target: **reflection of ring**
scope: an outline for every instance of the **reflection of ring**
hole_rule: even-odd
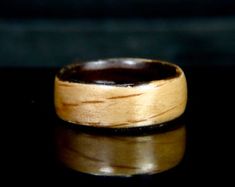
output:
[[[187,100],[187,88],[185,76],[181,68],[174,64],[155,60],[132,58],[117,58],[113,59],[102,60],[70,65],[60,70],[55,79],[55,104],[57,115],[63,120],[77,124],[90,126],[119,128],[145,126],[153,124],[158,124],[178,118],[184,112]]]
[[[141,130],[138,135],[127,135],[119,136],[113,135],[111,136],[100,133],[96,133],[74,128],[67,127],[62,125],[58,125],[56,136],[57,152],[58,159],[66,166],[74,170],[86,173],[98,175],[121,176],[129,176],[139,174],[153,174],[165,171],[177,165],[183,157],[185,149],[185,139],[186,135],[185,126],[180,124],[176,128],[162,132],[154,131],[149,134],[146,134]]]

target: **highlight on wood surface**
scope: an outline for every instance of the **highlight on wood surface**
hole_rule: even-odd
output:
[[[115,128],[125,128],[142,126],[146,126],[154,124],[158,124],[175,119],[181,115],[185,110],[187,99],[187,88],[186,79],[184,73],[180,67],[171,63],[155,60],[132,58],[116,58],[86,62],[69,65],[60,70],[55,79],[55,88],[54,99],[56,112],[59,117],[65,121],[80,125]]]
[[[64,126],[58,126],[56,135],[57,155],[59,160],[66,166],[76,171],[95,175],[116,176],[130,176],[140,174],[156,174],[170,169],[177,165],[182,160],[185,150],[185,144],[186,134],[185,127],[183,124],[164,132],[153,132],[149,134],[144,134],[144,131],[140,131],[140,135],[127,135],[123,136],[102,134],[75,129]]]

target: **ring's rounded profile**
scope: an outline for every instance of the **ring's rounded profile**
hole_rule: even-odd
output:
[[[187,99],[187,88],[186,79],[184,73],[180,67],[171,63],[155,60],[132,58],[117,58],[87,62],[69,65],[60,70],[55,79],[55,96],[54,94],[56,112],[59,117],[65,121],[80,125],[115,128],[122,128],[144,126],[163,123],[174,119],[180,116],[185,110]]]

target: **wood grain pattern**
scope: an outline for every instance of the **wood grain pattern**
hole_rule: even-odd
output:
[[[109,85],[89,84],[63,81],[56,77],[55,80],[55,96],[54,94],[56,112],[59,117],[64,120],[76,124],[91,126],[95,123],[95,126],[115,128],[128,127],[144,126],[152,124],[158,124],[175,119],[181,115],[185,110],[187,99],[187,87],[185,75],[181,68],[170,63],[171,66],[175,66],[180,75],[169,79],[159,80],[154,80],[147,83],[136,86],[121,86]],[[148,63],[156,63],[149,60]],[[161,62],[165,64],[170,64],[165,62]]]
[[[139,96],[143,94],[144,93],[136,93],[138,94],[124,95],[117,96],[106,98],[109,99],[118,99],[127,98]]]

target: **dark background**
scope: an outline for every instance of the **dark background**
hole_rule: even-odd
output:
[[[122,186],[122,184],[145,186],[158,186],[167,183],[192,185],[198,183],[202,186],[207,180],[208,184],[221,182],[222,186],[230,180],[234,181],[233,173],[234,157],[232,153],[234,145],[234,90],[233,92],[235,65],[235,1],[229,0],[128,0],[62,0],[0,0],[0,77],[1,89],[0,96],[1,100],[0,111],[1,115],[0,130],[3,145],[1,149],[1,168],[8,183],[14,182],[34,185],[41,182],[45,185],[50,182],[57,184],[72,182],[91,184],[106,184]],[[53,91],[54,77],[59,67],[72,62],[74,59],[83,60],[105,58],[110,57],[140,57],[161,59],[174,62],[182,66],[185,72],[188,83],[188,102],[185,114],[187,133],[187,144],[185,157],[180,165],[168,172],[152,176],[142,176],[126,179],[101,178],[78,173],[69,170],[57,163],[54,147],[54,128],[58,119],[55,115],[53,101]]]
[[[75,59],[81,60],[96,59],[112,57],[138,57],[162,59],[174,62],[181,65],[235,65],[235,1],[231,0],[120,0],[50,0],[0,0],[0,66],[15,67],[24,66],[29,67],[57,67],[70,63]]]

